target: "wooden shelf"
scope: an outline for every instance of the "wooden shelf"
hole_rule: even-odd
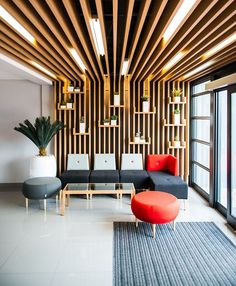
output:
[[[136,110],[135,106],[133,109],[133,113],[136,114],[155,114],[156,112],[156,107],[152,107],[152,111],[146,112],[140,111],[136,111]]]
[[[184,119],[185,122],[180,124],[166,123],[166,119],[163,119],[163,126],[175,126],[173,127],[177,126],[175,127],[180,126],[186,126],[186,120]]]
[[[183,97],[181,102],[173,102],[171,97],[168,97],[168,104],[186,104],[186,99],[187,98]]]
[[[66,111],[71,110],[69,111],[74,110],[75,110],[75,107],[71,108],[62,108],[61,109],[60,104],[58,104],[58,108],[57,109],[61,111]]]
[[[89,135],[89,128],[88,131],[84,133],[76,132],[75,128],[73,128],[73,135],[78,136],[83,136],[83,135],[85,136]]]
[[[133,141],[130,141],[129,144],[134,145],[150,145],[151,143],[151,141],[149,137],[148,141],[146,141],[142,143],[141,142],[137,143]]]
[[[125,105],[111,105],[108,107],[113,108],[125,108]]]
[[[173,146],[172,144],[173,143],[169,141],[167,144],[167,148],[172,149],[185,149],[186,147],[186,143],[184,142],[180,142],[181,145],[178,147]]]
[[[63,94],[83,94],[85,93],[80,91],[78,92],[63,92]]]
[[[101,128],[117,128],[120,126],[118,125],[109,125],[111,124],[108,125],[100,124],[100,121],[98,121],[98,127]]]

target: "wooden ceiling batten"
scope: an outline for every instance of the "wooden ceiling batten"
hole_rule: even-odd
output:
[[[117,34],[118,26],[118,0],[113,0],[113,86],[114,92],[118,91],[115,82],[116,84],[116,72],[117,54],[117,38],[118,32]]]
[[[47,30],[41,19],[37,15],[36,11],[34,12],[30,9],[29,4],[24,2],[21,0],[13,0],[15,5],[19,6],[22,12],[27,15],[33,26],[26,26],[26,24],[22,18],[19,19],[16,13],[18,13],[11,9],[11,6],[8,5],[6,8],[18,21],[32,33],[35,38],[37,42],[36,49],[39,43],[44,50],[51,54],[51,57],[55,59],[63,66],[72,73],[74,78],[80,76],[80,70],[75,66],[72,70],[73,65],[69,65],[69,62],[60,43],[56,38],[52,38],[52,34]],[[60,56],[63,55],[63,57]]]

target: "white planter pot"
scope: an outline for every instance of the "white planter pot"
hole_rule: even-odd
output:
[[[55,177],[56,175],[56,160],[54,155],[43,156],[35,155],[37,156],[33,156],[30,161],[30,177]]]
[[[134,143],[140,143],[140,137],[134,137]]]
[[[180,147],[181,145],[180,146],[180,141],[173,141],[173,147]]]
[[[73,107],[73,103],[67,103],[66,107],[69,109],[72,109]]]
[[[174,123],[175,125],[179,125],[180,123],[180,114],[174,114]]]
[[[149,101],[143,101],[142,104],[143,108],[143,112],[149,112]]]
[[[66,105],[62,105],[61,104],[60,109],[66,109]]]
[[[177,103],[181,102],[181,97],[179,96],[174,96],[173,99],[174,97],[174,102]]]
[[[147,141],[145,139],[141,139],[140,137],[140,143],[145,143]]]
[[[76,92],[80,92],[80,88],[75,88],[74,91]]]
[[[115,94],[114,97],[114,105],[119,106],[120,104],[120,95],[119,94]]]
[[[117,120],[111,120],[111,125],[113,126],[117,125]]]
[[[67,89],[68,92],[73,92],[74,91],[74,87],[72,86],[68,86]]]
[[[109,126],[109,122],[104,122],[104,126]]]
[[[80,133],[85,133],[85,123],[80,123],[80,128],[79,126]]]

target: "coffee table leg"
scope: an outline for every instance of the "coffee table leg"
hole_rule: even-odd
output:
[[[62,196],[61,205],[61,215],[64,216],[65,210],[65,194],[62,190],[62,193],[61,198]]]

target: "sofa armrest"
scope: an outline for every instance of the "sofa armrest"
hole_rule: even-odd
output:
[[[147,155],[147,171],[163,171],[168,172],[173,175],[176,176],[178,176],[178,159],[175,157],[171,155],[167,154],[153,155],[154,154],[150,155]]]
[[[175,176],[178,176],[179,175],[178,164],[178,159],[175,157],[171,155],[168,156],[167,165],[169,166],[167,166],[169,173],[170,173]]]

